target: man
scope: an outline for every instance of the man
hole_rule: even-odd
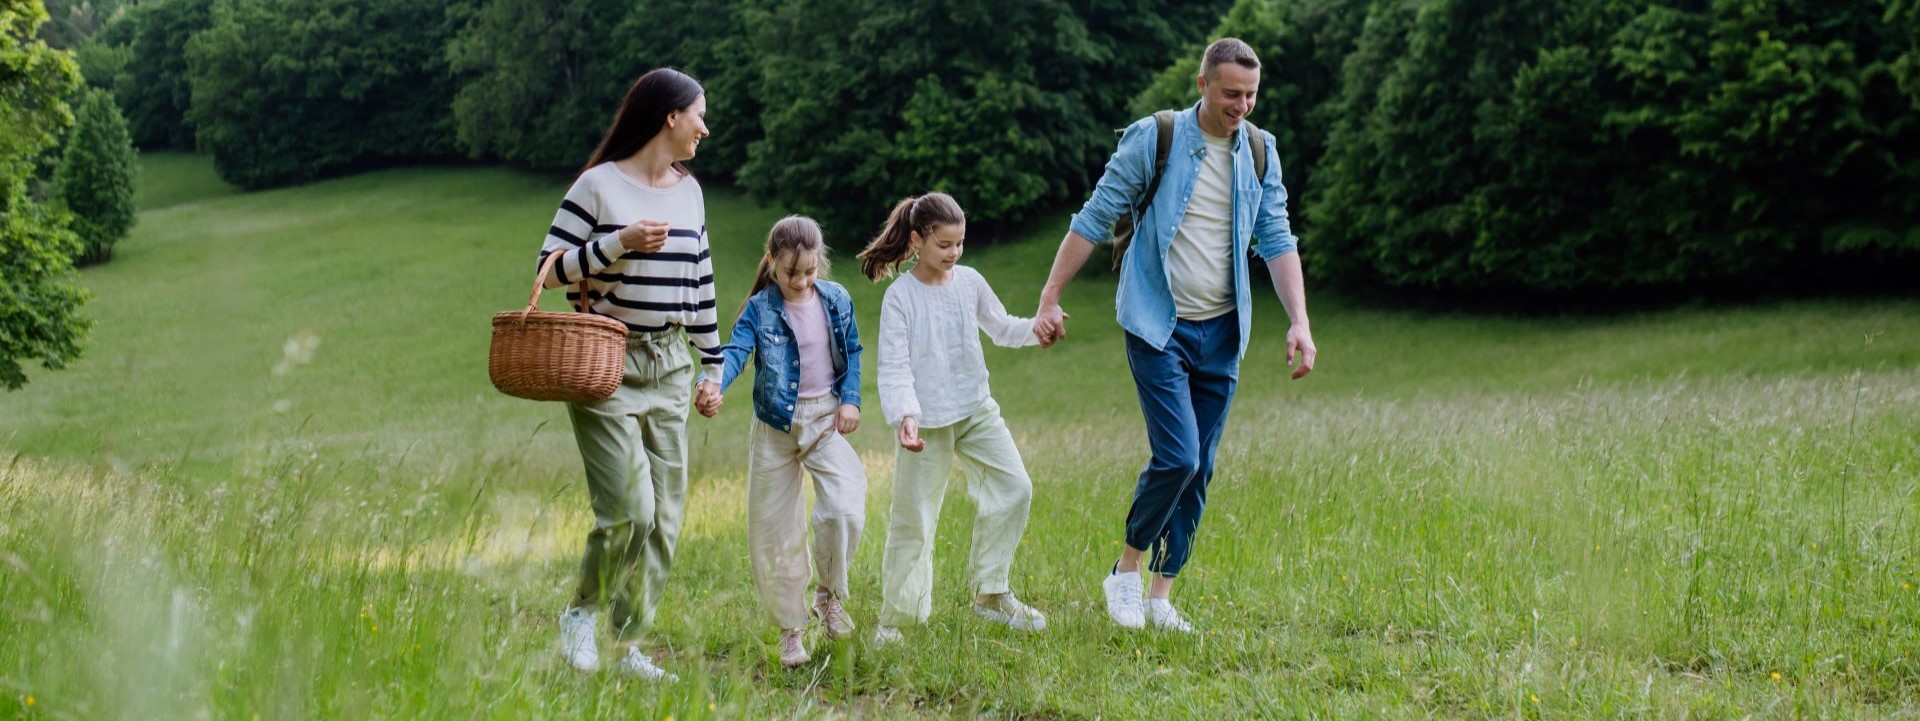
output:
[[[1254,106],[1260,79],[1258,57],[1245,42],[1227,37],[1208,46],[1197,81],[1201,102],[1173,116],[1171,148],[1157,190],[1137,224],[1121,270],[1117,312],[1152,448],[1152,458],[1140,474],[1125,526],[1125,549],[1103,584],[1108,611],[1116,623],[1129,628],[1154,626],[1189,633],[1193,628],[1170,603],[1171,587],[1190,554],[1250,330],[1249,245],[1265,261],[1292,324],[1285,342],[1294,380],[1311,372],[1317,353],[1310,335],[1301,266],[1286,212],[1286,197],[1272,135],[1264,135],[1265,177],[1256,173],[1249,133],[1245,118]],[[1134,213],[1153,176],[1159,124],[1150,116],[1131,124],[1061,245],[1040,300],[1035,330],[1048,345],[1066,335],[1059,295],[1121,216]],[[1145,568],[1154,574],[1143,604],[1142,560],[1150,552]]]

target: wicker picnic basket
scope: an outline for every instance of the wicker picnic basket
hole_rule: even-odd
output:
[[[583,312],[548,312],[535,309],[544,281],[562,252],[549,253],[536,276],[526,308],[494,314],[489,359],[489,376],[495,387],[507,395],[534,400],[582,403],[601,400],[611,396],[624,378],[627,327],[615,319]]]

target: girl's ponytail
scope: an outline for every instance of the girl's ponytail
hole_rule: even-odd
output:
[[[894,206],[883,229],[858,256],[861,261],[861,273],[874,281],[894,274],[903,262],[913,255],[910,236],[916,232],[925,237],[936,226],[965,223],[964,215],[957,203],[951,196],[941,192],[931,192],[921,196],[904,198]]]
[[[861,262],[861,273],[873,281],[890,276],[897,271],[899,265],[912,253],[910,242],[912,230],[911,221],[914,208],[918,201],[918,197],[907,197],[895,204],[883,229],[858,256]]]

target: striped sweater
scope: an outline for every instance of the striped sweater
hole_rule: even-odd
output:
[[[587,170],[570,187],[547,233],[539,258],[542,263],[551,252],[565,253],[545,282],[548,288],[570,286],[566,297],[574,307],[622,321],[633,332],[656,332],[684,326],[704,365],[715,371],[723,365],[717,323],[716,298],[702,191],[696,179],[688,176],[672,187],[663,189],[642,185],[608,161]],[[665,246],[655,253],[626,251],[618,237],[618,230],[643,219],[667,222],[672,226]],[[585,301],[583,308],[579,285],[584,279]]]

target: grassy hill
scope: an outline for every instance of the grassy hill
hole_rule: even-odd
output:
[[[965,608],[969,506],[957,477],[940,534],[934,621],[899,648],[836,647],[805,670],[779,670],[745,562],[743,454],[752,400],[737,386],[721,419],[692,421],[694,498],[652,648],[688,682],[660,689],[560,669],[550,643],[590,515],[562,408],[500,397],[484,378],[489,315],[524,302],[536,249],[566,181],[500,169],[408,168],[264,193],[233,193],[198,156],[145,156],[139,225],[110,264],[83,272],[96,322],[85,360],[0,399],[0,676],[0,717],[477,717],[978,715],[1032,718],[1224,717],[1899,717],[1920,711],[1919,622],[1920,301],[1830,301],[1573,318],[1508,318],[1359,307],[1313,297],[1320,367],[1307,381],[1286,382],[1279,303],[1263,297],[1201,539],[1176,598],[1204,632],[1193,638],[1119,632],[1106,621],[1097,595],[1146,446],[1112,311],[1112,278],[1085,276],[1069,291],[1070,337],[1055,349],[988,350],[994,387],[1037,483],[1032,523],[1015,567],[1016,589],[1054,623],[1039,637],[983,626]],[[777,210],[711,188],[709,214],[723,318],[731,318]],[[969,258],[1016,313],[1029,314],[1066,221],[1064,212]],[[872,479],[867,538],[856,560],[852,611],[871,627],[892,472],[890,438],[873,403],[855,440]],[[850,256],[871,229],[828,228],[866,333],[874,333],[883,285],[860,280]]]

